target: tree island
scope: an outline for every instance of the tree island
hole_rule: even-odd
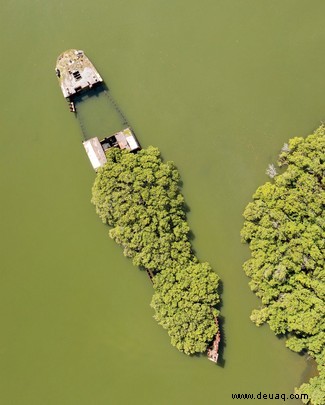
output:
[[[322,125],[311,135],[306,138],[294,137],[282,149],[278,162],[279,167],[287,169],[277,176],[274,172],[274,181],[259,187],[253,196],[253,201],[248,204],[244,212],[245,221],[241,234],[243,241],[249,244],[252,256],[244,265],[245,272],[251,279],[249,283],[251,289],[261,300],[262,306],[252,312],[251,319],[257,326],[267,323],[277,335],[286,335],[286,346],[296,352],[306,352],[315,359],[318,365],[319,375],[297,389],[297,393],[307,393],[309,398],[306,403],[320,405],[325,403],[325,305],[324,301],[325,295],[325,253],[324,249],[325,245],[325,127]]]
[[[184,198],[180,192],[180,174],[172,162],[162,162],[158,148],[148,147],[135,154],[128,151],[115,148],[108,149],[106,153],[107,163],[98,169],[92,192],[92,203],[96,206],[96,211],[104,223],[111,227],[109,234],[123,249],[124,255],[132,259],[134,265],[148,271],[152,279],[154,290],[151,305],[155,312],[154,318],[167,330],[173,346],[188,355],[196,353],[205,352],[218,333],[217,317],[218,311],[215,307],[220,298],[217,291],[219,278],[208,263],[200,263],[194,254],[189,239],[189,227],[186,221]]]

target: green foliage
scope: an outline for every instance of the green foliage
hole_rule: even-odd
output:
[[[214,321],[218,313],[213,307],[220,301],[216,294],[219,278],[212,270],[208,263],[193,263],[186,267],[176,267],[172,270],[165,270],[158,274],[154,279],[154,285],[155,291],[151,305],[156,310],[155,318],[168,332],[174,345],[180,350],[188,354],[205,351],[208,343],[213,339],[217,332],[217,327]]]
[[[218,278],[207,263],[200,264],[192,251],[188,236],[189,231],[184,208],[184,199],[179,190],[180,175],[172,162],[162,162],[158,149],[150,147],[135,154],[113,148],[107,151],[107,164],[99,169],[92,189],[92,201],[101,220],[111,227],[109,234],[123,249],[125,256],[132,258],[133,264],[150,271],[155,275],[153,282],[155,291],[151,304],[155,311],[155,319],[168,331],[173,345],[187,354],[204,352],[218,330],[214,320],[218,312],[213,308],[219,300],[217,292]]]
[[[324,363],[319,363],[324,356],[319,355],[324,352],[325,335],[324,331],[325,321],[325,271],[324,267],[325,261],[324,249],[325,243],[325,216],[324,212],[325,200],[325,127],[323,125],[305,139],[295,137],[283,148],[279,158],[279,166],[286,169],[283,173],[275,176],[273,183],[268,182],[256,190],[252,202],[248,204],[244,212],[245,223],[241,232],[242,240],[250,245],[251,257],[243,266],[246,273],[250,278],[250,287],[262,301],[263,307],[253,311],[251,318],[258,326],[267,323],[275,333],[288,335],[287,346],[297,352],[306,351],[318,361],[320,374],[299,388],[299,392],[308,393],[312,404],[325,403],[324,392]]]
[[[123,246],[125,256],[132,258],[135,265],[154,271],[160,271],[166,268],[171,268],[177,263],[185,265],[194,259],[188,239],[189,228],[185,220],[184,205],[184,200],[179,191],[179,174],[172,162],[162,163],[158,149],[150,147],[135,154],[113,148],[108,151],[107,158],[108,162],[104,167],[99,169],[93,188],[92,202],[96,205],[96,210],[102,221],[111,226],[110,235],[118,244]]]

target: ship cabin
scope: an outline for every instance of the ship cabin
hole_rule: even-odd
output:
[[[135,135],[129,127],[123,130],[118,132],[113,135],[106,137],[100,141],[97,137],[92,138],[84,142],[83,143],[85,149],[89,159],[95,171],[100,167],[104,166],[107,161],[105,153],[109,149],[115,147],[128,150],[132,152],[135,152],[141,149]]]
[[[134,134],[130,128],[127,128],[123,130],[118,132],[111,136],[107,137],[100,141],[101,144],[104,151],[112,147],[117,147],[121,149],[126,149],[130,151],[136,151],[140,149],[140,146]]]

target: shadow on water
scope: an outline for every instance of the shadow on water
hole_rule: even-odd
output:
[[[224,356],[225,348],[227,344],[227,341],[225,332],[225,328],[224,326],[226,321],[224,316],[223,316],[219,314],[218,318],[218,322],[220,334],[220,340],[218,354],[219,354],[218,361],[218,365],[223,368],[225,367],[225,363],[226,363]],[[224,284],[221,279],[219,281],[218,291],[219,297],[221,297],[222,297],[224,288]],[[220,302],[216,306],[218,310],[220,313],[223,305],[222,299],[220,298]]]
[[[95,85],[90,89],[87,89],[76,94],[73,98],[74,103],[76,104],[85,101],[90,98],[97,97],[99,97],[102,93],[110,91],[109,90],[105,83],[99,83]]]
[[[317,364],[315,360],[311,357],[305,354],[306,360],[306,367],[304,371],[301,376],[299,384],[300,385],[307,382],[312,378],[318,375],[319,375],[319,373],[317,369]]]

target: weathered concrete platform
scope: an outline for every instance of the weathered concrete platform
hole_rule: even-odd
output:
[[[71,49],[64,52],[58,57],[56,65],[56,72],[60,85],[64,97],[70,100],[73,95],[85,89],[92,88],[94,85],[103,81],[96,69],[82,50]]]

